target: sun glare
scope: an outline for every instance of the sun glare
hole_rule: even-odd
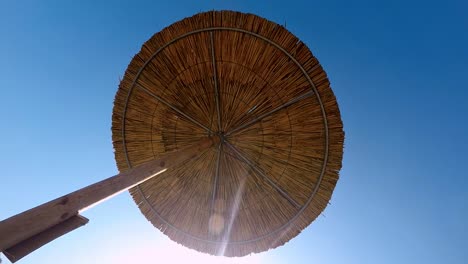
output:
[[[163,254],[165,259],[169,261],[166,263],[183,263],[218,264],[261,264],[261,256],[257,255],[252,255],[244,257],[238,258],[232,258],[216,256],[213,256],[195,251],[178,245],[168,245]]]
[[[137,248],[132,248],[114,253],[111,261],[115,264],[126,264],[130,263],[147,264],[153,263],[170,264],[183,264],[187,263],[198,264],[261,264],[266,262],[262,261],[263,257],[263,254],[256,254],[243,257],[235,257],[233,258],[217,256],[213,256],[195,251],[191,249],[186,248],[171,241],[164,241],[157,246],[149,245]]]

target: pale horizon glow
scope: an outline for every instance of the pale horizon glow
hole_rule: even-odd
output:
[[[146,236],[142,240],[141,234],[131,233],[125,234],[127,242],[124,246],[115,239],[111,238],[107,239],[107,243],[103,243],[98,252],[91,253],[96,255],[96,263],[103,263],[122,264],[135,263],[144,264],[157,263],[184,264],[186,263],[203,264],[272,264],[271,259],[266,261],[264,253],[250,255],[242,257],[229,257],[208,255],[180,245],[166,237],[162,238],[155,233],[151,236]]]

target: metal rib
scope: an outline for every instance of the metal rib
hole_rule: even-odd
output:
[[[220,107],[219,100],[220,102],[218,85],[217,70],[215,58],[214,42],[213,37],[213,33],[214,32],[210,31],[210,37],[211,53],[212,59],[213,75],[215,90],[215,97],[217,112],[218,126],[218,130],[220,133],[221,129],[221,124]]]
[[[282,189],[267,176],[260,168],[246,157],[238,150],[231,144],[227,141],[225,141],[225,144],[231,149],[246,163],[254,170],[259,174],[272,186],[289,202],[297,208],[298,208],[302,207],[291,197]]]
[[[146,88],[137,83],[136,82],[136,86],[144,91],[149,95],[170,108],[183,116],[195,124],[206,130],[209,134],[212,134],[212,131],[207,127],[197,121],[193,118],[189,116],[176,107],[170,104],[166,101],[160,97],[150,91]]]
[[[211,206],[210,210],[212,214],[212,212],[214,208],[214,204],[216,197],[219,174],[219,172],[220,166],[219,168],[220,163],[220,159],[222,150],[222,142],[220,142],[218,146],[218,150],[216,163],[215,174],[215,179],[214,179],[212,195]]]
[[[280,106],[279,106],[272,110],[266,113],[261,115],[250,121],[226,133],[226,136],[228,136],[257,122],[268,116],[273,114],[284,108],[285,108],[301,100],[309,97],[313,95],[315,91],[310,91],[294,98],[288,102]]]

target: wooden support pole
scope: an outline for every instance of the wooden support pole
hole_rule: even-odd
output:
[[[76,215],[56,225],[51,227],[46,230],[39,233],[3,251],[6,257],[13,263],[19,260],[37,249],[50,242],[65,234],[74,230],[84,225],[88,222],[88,219],[80,215]]]
[[[200,141],[194,145],[174,152],[163,155],[158,158],[96,183],[83,188],[4,220],[0,222],[0,252],[6,251],[30,239],[35,236],[52,228],[73,217],[78,216],[78,213],[95,204],[141,183],[168,169],[197,156],[204,150],[219,142],[219,137],[215,136]]]

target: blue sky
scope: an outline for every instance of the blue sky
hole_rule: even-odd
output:
[[[284,25],[306,43],[325,68],[340,105],[346,134],[343,170],[331,202],[321,217],[285,246],[245,259],[234,260],[241,263],[468,263],[468,180],[466,172],[468,136],[468,21],[466,1],[393,1],[384,4],[373,1],[168,1],[164,3],[136,1],[105,2],[89,1],[23,1],[1,0],[0,5],[0,166],[2,170],[0,185],[0,220],[117,173],[113,153],[110,128],[113,100],[119,81],[133,55],[138,52],[143,42],[167,25],[200,11],[228,9],[254,13]],[[49,244],[25,258],[21,263],[171,263],[193,260],[216,263],[219,259],[208,258],[181,247],[168,239],[146,221],[132,201],[129,194],[125,193],[84,213],[90,220],[89,224]]]

